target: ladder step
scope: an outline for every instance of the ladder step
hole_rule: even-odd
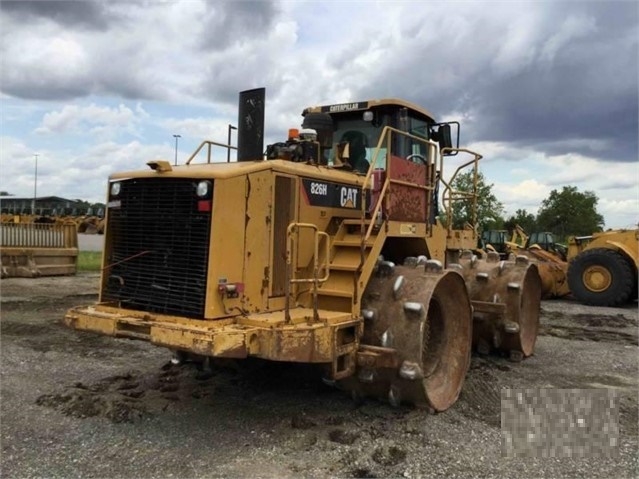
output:
[[[361,235],[358,231],[357,233],[350,233],[346,234],[340,238],[339,239],[339,240],[344,241],[354,241],[358,243],[361,243],[361,239],[362,239]],[[376,235],[372,235],[367,239],[367,243],[372,244],[370,245],[374,244],[375,238],[376,240]]]
[[[362,223],[361,219],[344,219],[342,223],[345,225],[361,225]],[[368,219],[364,221],[364,225],[368,226],[372,222]]]
[[[334,240],[333,245],[334,246],[357,247],[359,248],[361,245],[361,238],[354,239],[356,238],[346,238],[342,239]],[[373,238],[369,238],[369,240],[365,243],[365,247],[368,248],[372,247],[374,243]]]
[[[330,264],[330,270],[341,271],[348,271],[353,272],[357,270],[359,265],[359,262],[355,264],[353,263],[334,263]]]
[[[352,291],[341,290],[337,290],[320,288],[318,290],[318,295],[323,296],[341,297],[346,298],[352,298]]]

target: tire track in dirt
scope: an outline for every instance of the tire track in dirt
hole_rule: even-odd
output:
[[[470,369],[468,373],[458,402],[456,406],[465,417],[483,422],[491,427],[499,428],[501,424],[501,389],[504,385],[500,373],[513,374],[512,367],[502,358],[491,356],[482,356],[476,355],[472,357]]]
[[[636,333],[623,332],[619,331],[612,331],[605,329],[589,329],[581,327],[558,325],[547,325],[540,328],[539,335],[553,336],[570,340],[622,343],[635,346],[639,345],[639,339]]]
[[[605,342],[610,342],[638,346],[639,342],[638,330],[639,320],[636,316],[632,317],[621,314],[612,315],[594,314],[564,314],[549,311],[543,312],[542,323],[538,334],[571,340]]]

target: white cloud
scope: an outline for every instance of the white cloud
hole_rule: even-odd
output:
[[[611,218],[615,218],[615,223],[613,224],[606,223],[606,227],[619,228],[634,228],[639,226],[639,196],[635,195],[635,197],[621,200],[611,200],[606,198],[600,199],[600,211],[604,213],[604,217]],[[634,193],[637,193],[636,188]]]
[[[10,76],[15,73],[22,73],[29,72],[32,81],[40,77],[38,83],[45,83],[53,78],[63,81],[76,77],[87,75],[88,69],[89,57],[82,43],[77,36],[70,33],[54,32],[48,27],[43,36],[34,35],[27,31],[14,31],[15,36],[7,46],[8,50],[6,54],[8,58],[15,62],[10,70],[5,70],[4,75]]]
[[[104,202],[107,179],[110,174],[119,171],[147,169],[146,162],[156,159],[173,160],[173,148],[169,145],[145,144],[135,141],[123,144],[108,141],[90,146],[60,153],[48,150],[39,150],[37,196],[54,195],[73,199],[78,198],[93,202]],[[2,154],[0,160],[2,171],[0,178],[0,190],[9,192],[17,197],[29,197],[33,196],[35,174],[33,150],[16,139],[1,137]]]
[[[104,138],[113,136],[121,130],[133,135],[139,135],[135,127],[141,120],[149,117],[139,103],[134,111],[122,104],[115,108],[104,107],[93,104],[86,106],[79,106],[74,104],[64,106],[61,110],[50,112],[45,114],[40,125],[35,129],[35,133],[43,134],[88,133]]]
[[[496,196],[503,202],[507,215],[514,214],[517,209],[525,209],[530,213],[536,214],[543,199],[547,197],[550,192],[550,187],[536,179],[528,179],[512,184],[499,182],[495,182],[493,190]]]
[[[194,118],[172,118],[161,120],[160,124],[169,134],[179,134],[183,137],[189,137],[197,141],[208,140],[219,141],[223,138],[227,138],[228,125],[221,121],[218,121],[211,118],[199,117]]]

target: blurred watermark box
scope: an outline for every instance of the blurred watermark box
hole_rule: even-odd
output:
[[[617,391],[609,389],[501,389],[502,455],[508,457],[564,458],[573,457],[614,457],[618,456],[619,432],[619,401]]]

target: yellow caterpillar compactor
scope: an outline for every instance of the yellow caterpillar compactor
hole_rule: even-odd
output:
[[[459,123],[437,123],[428,111],[401,100],[379,100],[306,108],[301,131],[290,130],[288,140],[263,148],[264,88],[240,93],[237,162],[211,163],[209,141],[207,163],[188,162],[175,167],[166,161],[149,162],[146,170],[114,174],[110,178],[100,303],[72,309],[64,317],[68,327],[141,340],[172,349],[179,358],[259,358],[276,361],[315,363],[324,367],[326,381],[359,397],[372,396],[386,398],[393,404],[406,402],[443,412],[457,400],[469,365],[472,344],[485,353],[497,349],[517,361],[533,353],[539,321],[540,281],[536,268],[524,257],[502,262],[496,253],[481,261],[469,251],[478,243],[475,227],[455,231],[438,221],[439,190],[449,221],[452,202],[476,200],[476,196],[454,191],[449,186],[460,168],[476,168],[481,155],[459,147]],[[470,158],[444,181],[444,158],[458,154]]]

